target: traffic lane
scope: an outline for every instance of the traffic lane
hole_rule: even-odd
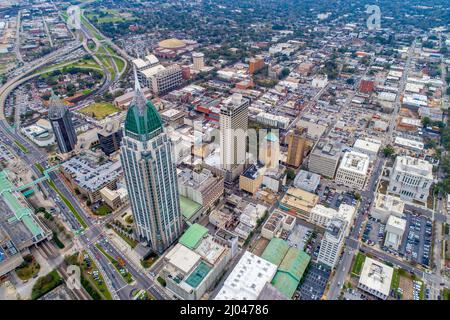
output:
[[[117,259],[119,258],[126,262],[126,267],[138,284],[142,289],[147,290],[159,300],[165,300],[162,293],[157,290],[150,278],[148,278],[135,269],[133,265],[129,262],[127,258],[122,255],[115,247],[108,242],[102,240],[101,246],[109,251],[114,258]]]
[[[95,257],[100,263],[102,268],[106,271],[107,275],[106,275],[111,282],[112,287],[118,295],[120,299],[131,299],[127,294],[127,292],[123,289],[130,285],[123,280],[123,278],[112,264],[100,251],[95,245],[90,244],[88,247],[93,253]]]

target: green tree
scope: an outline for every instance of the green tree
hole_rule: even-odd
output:
[[[290,168],[289,167],[286,171],[287,178],[290,180],[293,180],[294,179],[296,175],[294,170]]]
[[[383,153],[385,157],[390,157],[390,156],[394,155],[395,151],[395,150],[391,145],[387,145],[383,150]]]

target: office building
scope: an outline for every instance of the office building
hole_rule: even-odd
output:
[[[356,208],[352,206],[345,204],[341,204],[337,210],[323,206],[319,204],[312,209],[310,217],[310,222],[321,227],[326,228],[332,219],[336,217],[340,218],[348,222],[349,225],[351,225],[356,212]]]
[[[359,278],[358,288],[365,291],[378,298],[384,300],[386,300],[389,296],[394,269],[387,265],[371,258],[366,257],[361,273],[360,280]]]
[[[371,211],[371,216],[379,220],[383,223],[386,223],[391,215],[401,218],[403,215],[405,204],[400,198],[394,196],[386,195],[377,192]]]
[[[287,136],[288,152],[286,162],[289,165],[298,168],[302,163],[306,145],[306,139],[302,135],[302,131],[298,129],[290,131]]]
[[[186,168],[178,173],[178,183],[180,195],[198,203],[203,207],[206,212],[213,204],[223,196],[224,190],[224,181],[223,177],[213,174],[210,170],[204,169],[192,169]]]
[[[192,52],[193,64],[194,70],[199,71],[200,71],[205,67],[204,60],[204,54],[199,52],[194,52],[193,54]]]
[[[108,156],[109,156],[115,152],[120,149],[120,145],[122,137],[122,130],[118,121],[111,121],[106,124],[102,130],[97,133],[100,146],[101,150]]]
[[[222,168],[225,172],[225,177],[226,181],[232,181],[238,177],[242,172],[245,166],[246,162],[247,134],[248,126],[248,114],[249,100],[243,97],[239,94],[234,94],[234,95],[223,101],[220,111],[220,142],[221,162]]]
[[[320,179],[321,179],[320,175],[303,170],[300,170],[296,176],[293,183],[295,187],[310,192],[315,193],[320,183]]]
[[[320,140],[316,145],[310,155],[308,163],[308,170],[312,172],[333,179],[337,168],[341,153],[340,147],[328,141]]]
[[[321,227],[326,228],[331,220],[333,218],[336,216],[337,212],[335,209],[323,206],[323,205],[318,204],[312,209],[310,217],[310,222]]]
[[[283,129],[287,129],[290,123],[290,119],[287,117],[282,116],[269,113],[265,112],[261,112],[257,114],[256,118],[256,122],[274,128]]]
[[[363,189],[366,181],[370,160],[368,155],[358,152],[352,151],[350,152],[346,152],[343,157],[336,174],[336,183],[345,185],[345,186],[359,190]]]
[[[250,58],[249,63],[249,68],[248,70],[250,74],[253,74],[260,70],[264,68],[265,64],[264,61],[264,57],[260,56],[255,56],[254,58]]]
[[[141,90],[135,70],[135,97],[127,113],[124,129],[121,150],[121,159],[136,229],[136,233],[140,240],[145,241],[152,250],[162,254],[180,235],[182,231],[182,222],[176,169],[171,141],[164,130],[160,116],[152,103],[145,98]]]
[[[105,187],[99,191],[102,199],[113,211],[118,209],[121,208],[129,203],[128,191],[123,187],[113,190],[108,187]]]
[[[363,138],[365,139],[357,139],[354,144],[353,147],[353,151],[354,151],[368,155],[371,161],[374,161],[376,158],[380,148],[381,148],[381,141],[373,139],[367,138]]]
[[[328,224],[324,235],[321,241],[321,244],[318,256],[318,262],[326,265],[331,268],[335,267],[338,261],[344,245],[348,227],[348,222],[341,218],[335,216]]]
[[[167,93],[181,86],[183,82],[182,68],[178,65],[174,65],[167,67],[159,64],[152,67],[138,72],[140,80],[142,79],[141,83],[146,87],[150,88],[152,92],[156,95],[162,95]]]
[[[71,152],[74,148],[77,142],[77,137],[73,123],[72,117],[71,113],[61,100],[53,93],[50,99],[49,106],[48,117],[52,127],[59,150],[62,153],[66,153]]]
[[[275,169],[279,167],[280,155],[280,146],[278,137],[270,131],[263,139],[259,146],[259,160],[264,164],[266,168],[275,168]]]
[[[256,193],[262,184],[265,171],[265,168],[258,164],[252,164],[240,175],[239,180],[239,188],[242,190],[252,194]]]
[[[407,156],[397,156],[394,165],[390,178],[388,192],[399,195],[402,200],[409,201],[415,200],[422,203],[426,203],[430,190],[430,188],[434,181],[432,169],[432,164],[425,160],[420,159]]]
[[[389,248],[396,250],[398,250],[401,244],[406,228],[406,220],[392,215],[388,219],[386,226],[386,233],[384,245]]]

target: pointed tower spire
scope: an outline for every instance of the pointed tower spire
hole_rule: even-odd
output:
[[[134,79],[135,85],[135,91],[141,90],[140,84],[137,72],[136,66],[133,64]]]
[[[49,102],[48,114],[50,119],[58,118],[62,117],[65,111],[66,111],[66,107],[61,99],[55,94],[54,90],[51,90],[52,93]]]
[[[142,91],[138,77],[137,70],[134,64],[133,69],[134,73],[135,91],[133,100],[133,104],[137,107],[139,114],[144,114],[145,108],[146,110],[147,100]]]

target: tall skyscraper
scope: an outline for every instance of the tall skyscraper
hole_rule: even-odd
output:
[[[154,251],[161,253],[166,249],[178,238],[182,231],[182,221],[180,208],[176,170],[171,141],[164,131],[162,121],[157,111],[150,101],[147,101],[141,90],[135,70],[135,96],[128,110],[124,126],[121,150],[121,161],[125,175],[125,179],[131,204],[137,234],[141,240],[146,242]]]
[[[243,170],[246,162],[248,119],[248,114],[249,100],[243,97],[239,94],[235,94],[223,102],[220,111],[220,141],[221,159],[222,169],[226,172],[225,177],[226,181],[234,180]]]
[[[69,152],[73,150],[77,142],[77,136],[74,128],[72,119],[72,115],[70,111],[59,98],[53,92],[49,102],[48,118],[51,123],[52,127],[59,149],[61,153],[65,153]]]
[[[288,133],[287,138],[288,148],[288,152],[286,162],[289,166],[298,167],[302,164],[306,141],[304,137],[302,137],[302,133],[300,129],[296,129]]]

